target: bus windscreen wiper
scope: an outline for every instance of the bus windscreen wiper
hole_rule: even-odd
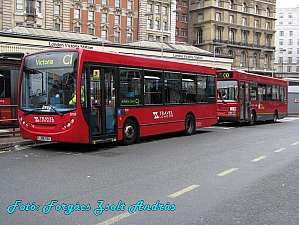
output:
[[[23,115],[25,116],[34,112],[40,105],[36,105],[33,109],[33,110],[25,112]]]
[[[52,110],[55,111],[58,115],[63,116],[63,114],[56,110],[55,107],[52,106],[52,105],[48,105],[52,108],[50,109],[54,109]]]

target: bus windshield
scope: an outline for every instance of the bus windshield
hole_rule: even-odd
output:
[[[43,53],[28,55],[24,60],[24,65],[22,69],[20,97],[20,109],[24,110],[26,114],[40,112],[44,113],[48,112],[61,114],[61,113],[70,111],[75,109],[76,107],[72,100],[74,96],[77,79],[77,64],[78,52],[46,52],[48,53]]]
[[[236,80],[227,80],[223,81],[217,81],[218,89],[218,102],[237,102],[238,100],[238,85]]]

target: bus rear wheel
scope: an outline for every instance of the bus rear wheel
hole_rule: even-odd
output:
[[[187,115],[185,121],[185,135],[191,135],[195,133],[195,120],[193,116],[191,115]]]
[[[278,116],[277,110],[276,112],[275,110],[273,117],[273,121],[274,123],[277,122]]]
[[[129,119],[125,121],[123,128],[123,144],[125,145],[129,145],[133,144],[136,140],[137,134],[137,128],[136,123],[131,119]]]
[[[255,125],[256,121],[256,116],[254,112],[253,111],[250,115],[250,119],[249,124],[251,126]]]

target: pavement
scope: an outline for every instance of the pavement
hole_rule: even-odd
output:
[[[22,138],[18,128],[0,128],[0,150],[9,150],[14,147],[16,147],[16,148],[21,146],[33,144],[38,142],[36,141],[25,139]]]

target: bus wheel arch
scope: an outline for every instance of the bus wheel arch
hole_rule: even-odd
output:
[[[196,133],[196,123],[195,118],[193,114],[194,113],[188,113],[185,118],[185,130],[184,128],[185,135],[191,135]]]
[[[139,142],[140,140],[140,132],[139,125],[137,121],[134,117],[130,117],[125,120],[122,131],[123,133],[123,139],[122,141],[124,145],[130,145],[134,143],[135,142]]]

